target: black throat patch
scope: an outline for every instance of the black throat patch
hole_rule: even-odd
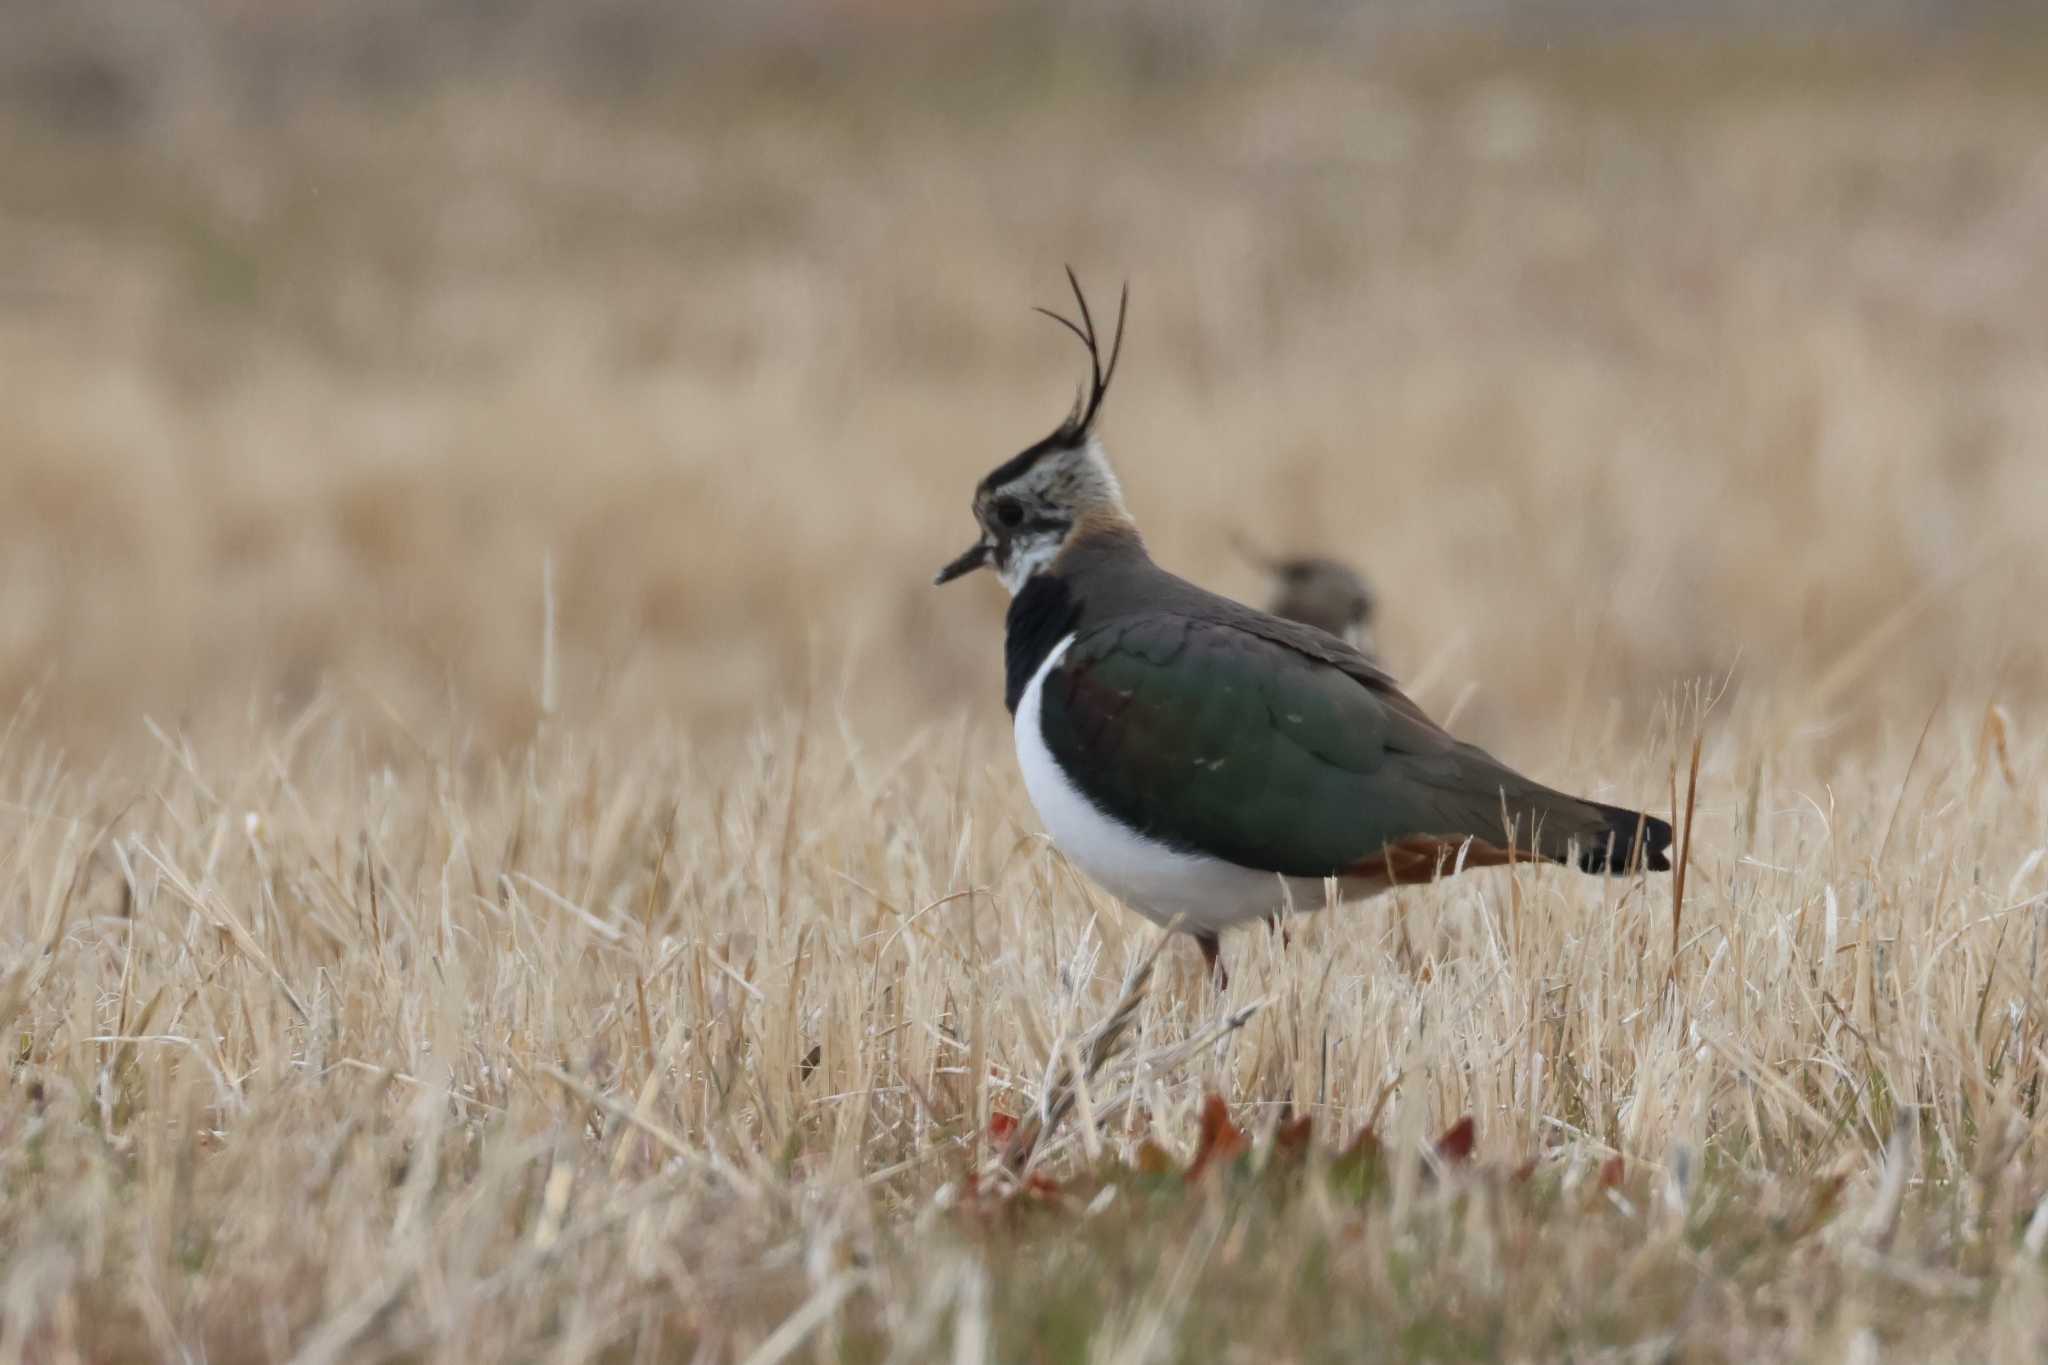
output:
[[[1006,615],[1005,662],[1005,706],[1013,715],[1024,691],[1048,655],[1066,635],[1076,629],[1082,614],[1081,604],[1066,581],[1051,573],[1034,575],[1012,599]]]

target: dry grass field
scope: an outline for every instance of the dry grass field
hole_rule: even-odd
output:
[[[2048,626],[2048,48],[1974,43],[1822,54],[1642,43],[1621,47],[1284,51],[1175,74],[1076,44],[709,65],[619,93],[503,75],[229,106],[185,93],[110,127],[44,89],[0,106],[0,1360],[2039,1360],[2048,1349]],[[985,578],[936,592],[929,575],[968,540],[971,484],[1065,411],[1080,357],[1029,305],[1058,302],[1067,259],[1101,290],[1132,280],[1131,340],[1105,436],[1158,558],[1224,592],[1258,591],[1230,537],[1349,555],[1382,590],[1385,649],[1422,703],[1523,769],[1690,821],[1684,885],[1484,871],[1228,940],[1234,980],[1219,996],[1187,939],[1160,939],[1059,861],[1022,794],[1000,700],[1001,593]],[[1057,1094],[1067,1109],[1018,1173],[1004,1151]]]

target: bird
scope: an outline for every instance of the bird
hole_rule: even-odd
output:
[[[1130,297],[1126,282],[1106,353],[1077,274],[1066,271],[1078,316],[1037,308],[1081,340],[1090,370],[1071,411],[1052,432],[990,470],[972,493],[977,539],[934,576],[941,586],[988,567],[1007,590],[1003,691],[1025,789],[1054,844],[1073,865],[1141,916],[1194,937],[1217,988],[1228,988],[1220,935],[1236,926],[1323,906],[1331,879],[1345,901],[1474,868],[1542,860],[1609,876],[1670,870],[1671,824],[1649,813],[1569,795],[1532,780],[1440,726],[1357,648],[1332,634],[1210,593],[1153,561],[1097,430],[1118,367]]]
[[[1313,626],[1341,639],[1377,664],[1373,626],[1378,600],[1361,573],[1348,564],[1334,558],[1312,555],[1277,558],[1254,554],[1254,560],[1268,575],[1267,613]]]

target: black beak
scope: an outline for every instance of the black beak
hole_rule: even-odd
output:
[[[934,580],[934,585],[943,585],[987,565],[991,547],[984,541],[978,541],[966,551],[939,571]]]

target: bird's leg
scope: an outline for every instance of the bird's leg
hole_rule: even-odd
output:
[[[1291,946],[1291,931],[1285,923],[1279,913],[1275,912],[1266,918],[1270,929],[1279,933],[1282,941],[1283,949]]]
[[[1409,931],[1408,906],[1401,893],[1393,891],[1394,916],[1399,926],[1400,935],[1396,956],[1402,968],[1412,976],[1418,975],[1417,955]]]
[[[1215,933],[1197,933],[1195,937],[1204,957],[1205,965],[1212,976],[1219,990],[1227,990],[1230,976],[1220,960],[1220,940]]]

